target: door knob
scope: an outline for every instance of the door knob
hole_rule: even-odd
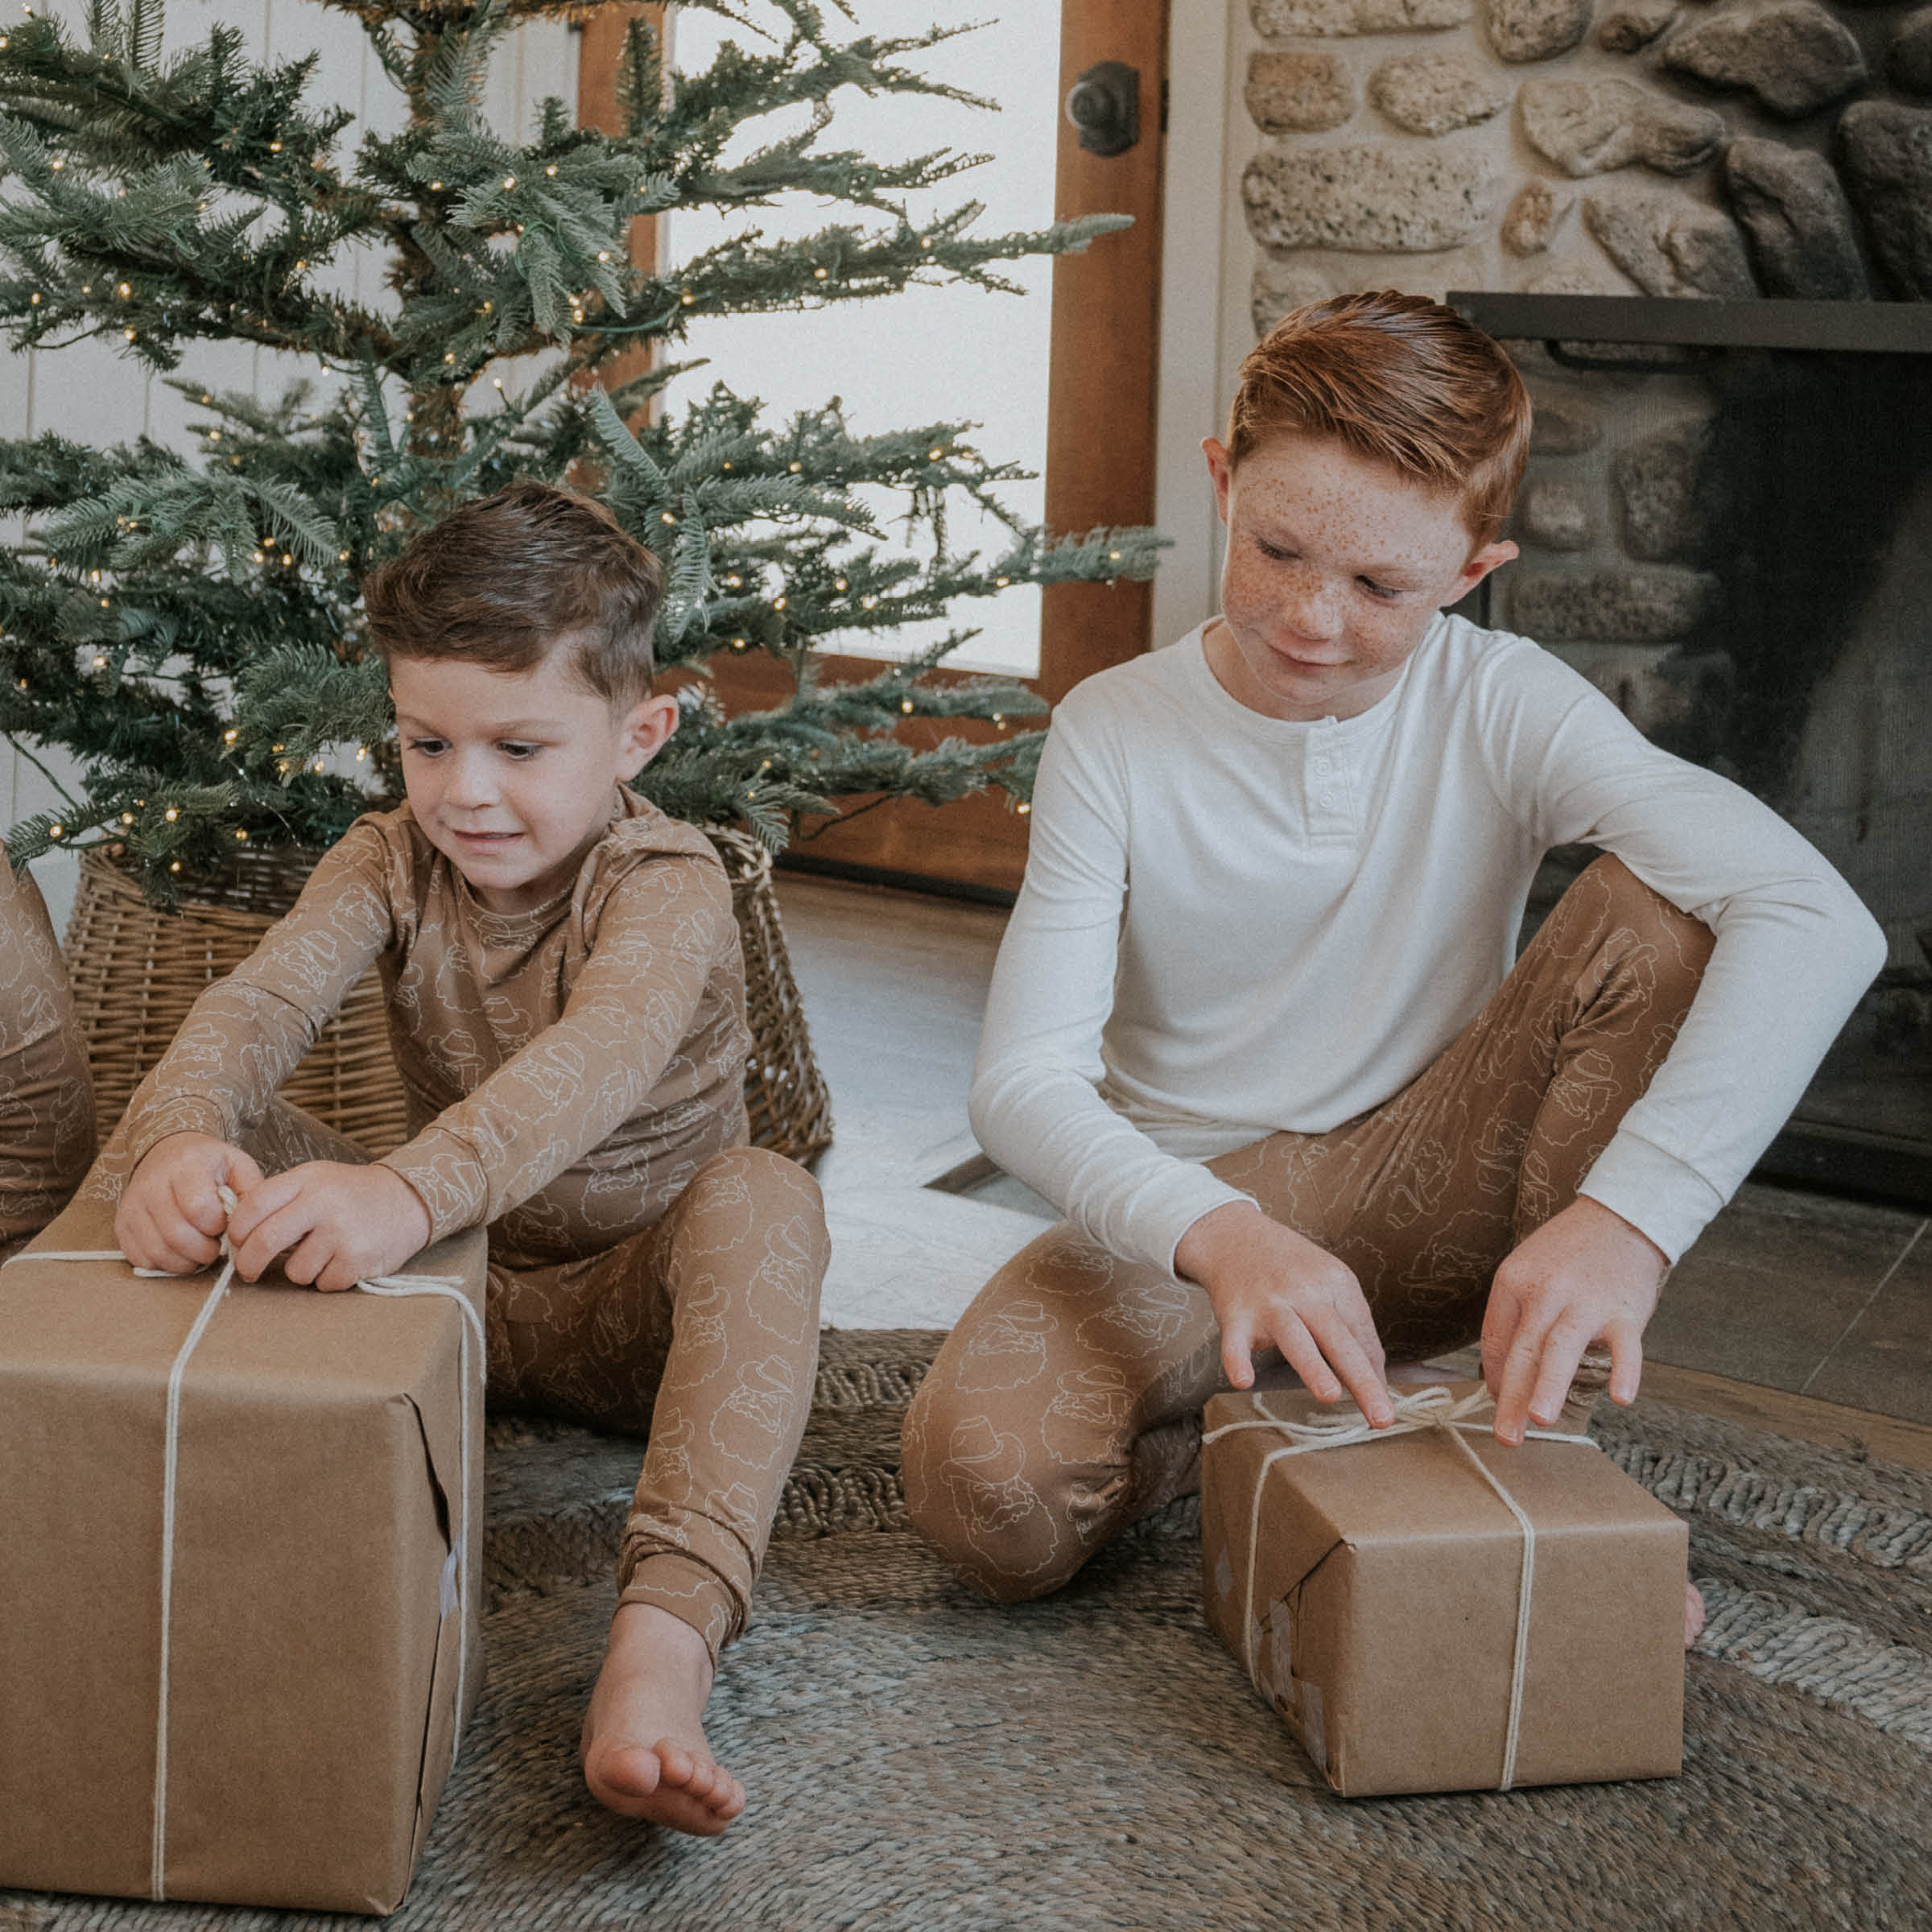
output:
[[[1118,61],[1105,61],[1088,69],[1080,76],[1065,98],[1066,118],[1078,130],[1080,147],[1103,156],[1114,156],[1131,149],[1139,140],[1139,76],[1137,69]]]

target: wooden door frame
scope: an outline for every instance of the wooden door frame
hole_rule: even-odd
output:
[[[1124,155],[1102,158],[1084,149],[1063,115],[1059,126],[1055,208],[1059,218],[1113,211],[1133,215],[1135,225],[1053,262],[1045,522],[1057,532],[1152,523],[1154,515],[1169,0],[1063,0],[1059,96],[1063,101],[1080,73],[1103,60],[1121,60],[1139,73],[1140,141]],[[815,829],[780,861],[799,869],[936,886],[1005,900],[1018,888],[1025,869],[1026,819],[997,791],[935,808],[910,801],[852,801],[851,816]],[[1125,582],[1050,585],[1042,591],[1041,671],[1027,683],[1052,703],[1092,672],[1145,652],[1151,645],[1152,585]],[[615,69],[628,21],[642,13],[662,26],[663,7],[603,6],[586,17],[580,54],[579,122],[616,128]],[[715,685],[729,709],[771,708],[790,696],[790,673],[782,663],[756,654],[714,665]],[[989,742],[999,729],[978,721],[910,720],[899,734],[910,744],[931,745],[947,734]],[[819,663],[833,680],[874,675],[881,660],[828,653]],[[634,258],[654,259],[655,223],[641,219],[633,233]]]

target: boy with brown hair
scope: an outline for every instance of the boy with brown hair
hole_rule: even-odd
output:
[[[1386,1369],[1480,1340],[1501,1440],[1587,1415],[1591,1377],[1571,1388],[1591,1344],[1608,1344],[1612,1399],[1630,1402],[1662,1277],[1748,1174],[1885,956],[1884,935],[1847,886],[1798,834],[1739,787],[1650,746],[1594,687],[1530,642],[1443,613],[1517,551],[1501,535],[1528,452],[1530,398],[1499,348],[1446,307],[1385,291],[1332,299],[1289,315],[1244,362],[1227,440],[1203,445],[1227,536],[1220,613],[1176,645],[1091,677],[1059,705],[1039,773],[1026,878],[995,968],[971,1110],[986,1152],[1071,1216],[1004,1266],[953,1331],[908,1411],[904,1475],[912,1519],[972,1583],[1002,1600],[1051,1591],[1127,1525],[1196,1484],[1199,1409],[1221,1386],[1252,1386],[1254,1355],[1279,1356],[1323,1401],[1348,1393],[1377,1427],[1393,1419]],[[1533,874],[1550,847],[1584,840],[1604,849],[1511,965]],[[1703,1617],[1689,1593],[1686,1643]]]
[[[650,636],[661,595],[656,560],[595,503],[527,483],[460,509],[369,578],[364,597],[394,700],[407,803],[360,819],[320,863],[296,906],[239,970],[201,996],[169,1051],[137,1091],[114,1151],[126,1179],[116,1228],[130,1261],[187,1273],[212,1263],[225,1233],[243,1278],[254,1280],[280,1255],[290,1280],[332,1290],[395,1269],[433,1240],[487,1223],[489,1377],[493,1402],[650,1438],[619,1559],[620,1602],[580,1747],[590,1790],[613,1810],[708,1835],[743,1809],[743,1787],[711,1757],[700,1723],[720,1646],[739,1632],[812,1393],[827,1238],[818,1187],[797,1165],[747,1143],[744,971],[727,880],[708,839],[625,788],[675,729],[675,699],[654,692]],[[362,971],[378,960],[390,992],[392,1037],[410,1103],[412,1138],[374,1164],[273,1096]]]
[[[90,1071],[72,1006],[63,956],[38,886],[29,873],[14,873],[3,848],[0,848],[0,1260],[54,1220],[83,1179],[96,1152],[95,1108]]]

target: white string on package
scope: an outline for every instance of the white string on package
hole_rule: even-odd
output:
[[[1269,1469],[1289,1457],[1434,1430],[1451,1443],[1509,1508],[1521,1531],[1521,1551],[1509,1699],[1500,1790],[1512,1789],[1521,1715],[1534,1575],[1535,1532],[1531,1520],[1503,1484],[1463,1439],[1464,1434],[1488,1434],[1493,1421],[1493,1399],[1481,1388],[1457,1399],[1445,1385],[1434,1385],[1404,1393],[1390,1391],[1396,1420],[1377,1430],[1352,1406],[1313,1422],[1295,1422],[1268,1414],[1258,1393],[1252,1397],[1257,1414],[1205,1433],[1203,1447],[1239,1431],[1265,1430],[1290,1437],[1290,1443],[1265,1455],[1256,1480],[1248,1538],[1249,1562],[1244,1612],[1245,1664],[1253,1681],[1257,1670],[1254,1596],[1261,1505]],[[1530,1439],[1599,1447],[1589,1435],[1531,1428],[1525,1432]]]
[[[159,1653],[150,1897],[164,1901],[172,1582],[181,1397],[186,1368],[235,1279],[235,1265],[225,1234],[221,1243],[221,1266],[171,1366],[167,1390],[164,1426],[159,1629]],[[459,1331],[460,1492],[458,1519],[451,1550],[458,1616],[457,1724],[451,1753],[453,1765],[460,1744],[460,1719],[467,1692],[468,1634],[466,1569],[471,1528],[470,1460],[472,1440],[471,1352],[473,1341],[479,1362],[484,1359],[485,1344],[481,1318],[456,1281],[444,1277],[390,1275],[358,1280],[355,1290],[399,1299],[434,1295],[455,1302],[463,1318]],[[16,1253],[0,1267],[28,1262],[126,1261],[121,1250],[62,1251],[43,1250]],[[167,1271],[130,1266],[137,1278],[180,1279]],[[231,1190],[219,1189],[224,1208],[231,1213],[237,1202]]]

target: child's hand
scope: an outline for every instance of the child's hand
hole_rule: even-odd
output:
[[[1352,1271],[1332,1254],[1247,1203],[1230,1203],[1203,1216],[1189,1228],[1176,1250],[1175,1265],[1207,1291],[1221,1331],[1223,1367],[1234,1388],[1246,1389],[1253,1383],[1253,1352],[1258,1347],[1275,1346],[1318,1400],[1335,1402],[1345,1386],[1371,1424],[1385,1427],[1395,1418],[1385,1380],[1385,1359],[1365,1297]]]
[[[413,1189],[391,1169],[378,1166],[312,1161],[257,1182],[244,1193],[229,1222],[231,1249],[242,1278],[255,1281],[278,1255],[287,1254],[283,1269],[291,1281],[327,1290],[348,1290],[359,1280],[391,1273],[427,1244],[431,1229],[427,1210]]]
[[[1496,1435],[1506,1443],[1521,1443],[1526,1420],[1545,1428],[1556,1422],[1582,1356],[1593,1342],[1607,1342],[1613,1364],[1608,1390],[1614,1402],[1627,1406],[1637,1395],[1641,1366],[1641,1334],[1655,1307],[1667,1260],[1664,1253],[1623,1218],[1587,1196],[1580,1196],[1517,1246],[1495,1274],[1484,1323],[1481,1349],[1484,1380],[1496,1400]]]
[[[255,1162],[239,1149],[213,1136],[180,1132],[163,1137],[142,1158],[126,1184],[115,1216],[115,1235],[121,1250],[134,1266],[184,1274],[198,1272],[212,1264],[220,1254],[220,1238],[229,1223],[217,1190],[224,1185],[238,1194],[261,1183],[262,1176]]]

